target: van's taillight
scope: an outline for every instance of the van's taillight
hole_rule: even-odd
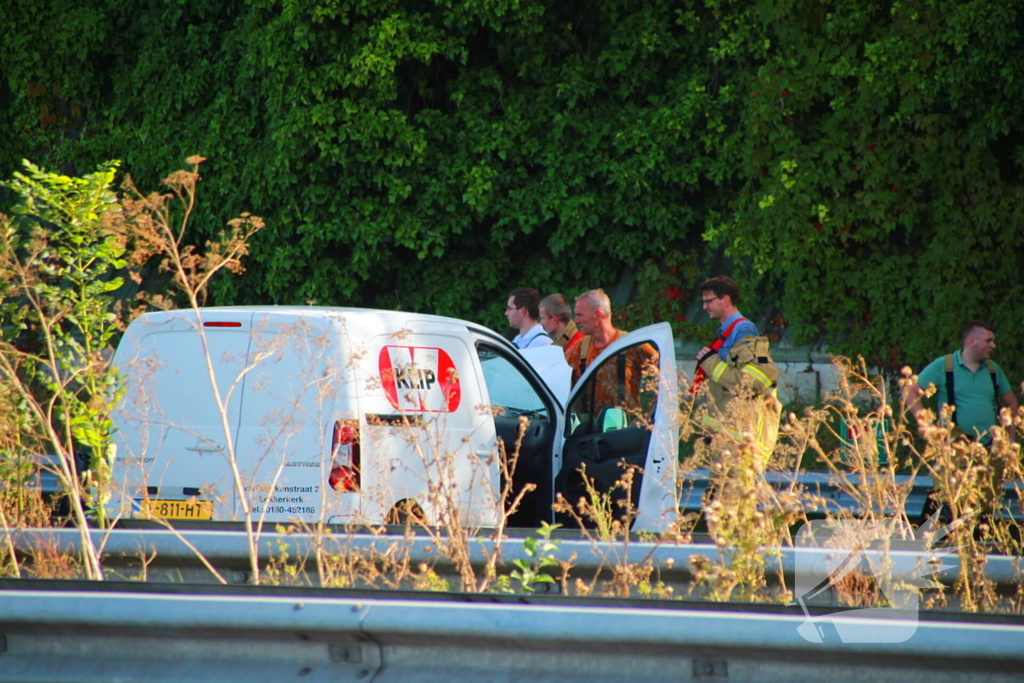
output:
[[[203,327],[241,327],[241,323],[239,322],[211,321],[203,322]]]
[[[332,458],[329,483],[334,490],[342,492],[358,491],[360,484],[360,451],[358,435],[358,422],[353,420],[340,420],[335,422],[333,430],[332,447]]]

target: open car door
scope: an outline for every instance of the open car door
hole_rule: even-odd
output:
[[[562,431],[564,438],[560,467],[555,480],[555,492],[561,494],[567,503],[575,507],[582,496],[589,498],[587,479],[597,494],[611,493],[613,515],[618,519],[630,514],[633,530],[663,531],[674,522],[677,514],[676,485],[678,446],[678,399],[673,340],[670,326],[664,322],[627,334],[609,346],[599,357],[590,359],[584,373],[569,395]],[[577,525],[572,516],[560,512],[556,518],[570,529]]]

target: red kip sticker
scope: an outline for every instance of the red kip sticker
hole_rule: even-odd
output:
[[[451,413],[458,409],[461,401],[461,388],[457,370],[451,358],[443,349],[427,347],[384,346],[379,353],[379,372],[384,391],[392,407],[402,412],[420,412]]]

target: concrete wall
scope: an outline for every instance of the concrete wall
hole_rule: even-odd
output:
[[[836,390],[838,381],[838,369],[823,352],[809,352],[805,350],[801,353],[792,353],[790,349],[781,348],[777,355],[773,348],[773,356],[780,371],[778,398],[785,405],[795,402],[813,403],[822,399],[829,393]],[[678,369],[681,376],[688,381],[692,380],[696,365],[695,357],[700,348],[692,343],[682,344],[677,340],[675,349]],[[804,356],[799,359],[793,356]]]

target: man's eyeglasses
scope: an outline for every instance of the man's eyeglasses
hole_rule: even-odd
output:
[[[702,305],[706,305],[713,301],[717,299],[718,299],[722,298],[718,296],[714,296],[710,298],[703,298],[702,301]]]
[[[508,306],[507,304],[506,309],[508,311],[513,311],[518,310],[523,307],[517,306]]]

